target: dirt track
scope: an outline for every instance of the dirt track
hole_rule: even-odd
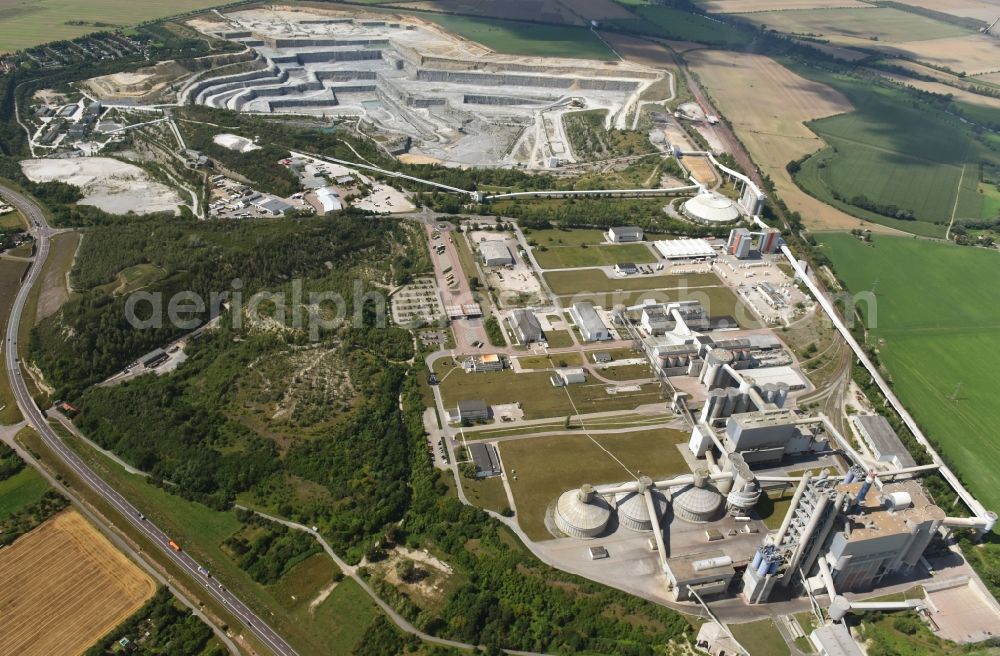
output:
[[[71,510],[57,515],[0,552],[0,654],[15,654],[22,656],[83,653],[101,637],[139,609],[155,590],[154,582],[77,513]]]

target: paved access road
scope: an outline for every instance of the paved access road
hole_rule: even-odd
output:
[[[185,551],[176,551],[169,546],[170,537],[146,518],[121,495],[99,477],[69,448],[58,438],[33,400],[22,377],[17,349],[18,326],[31,288],[36,283],[48,254],[50,237],[55,231],[50,228],[42,211],[32,200],[6,187],[0,186],[0,193],[28,219],[31,231],[36,240],[36,254],[32,265],[14,301],[5,337],[4,360],[11,386],[18,405],[28,424],[36,430],[49,448],[88,485],[108,503],[121,513],[130,524],[161,549],[164,555],[190,575],[191,579],[201,584],[205,591],[236,617],[265,646],[279,656],[292,656],[297,653],[287,642],[243,603],[213,578]]]

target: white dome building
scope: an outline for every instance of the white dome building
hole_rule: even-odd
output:
[[[590,538],[598,536],[606,529],[610,516],[610,507],[607,501],[595,492],[592,486],[585,484],[579,489],[570,490],[560,495],[555,508],[554,519],[557,528],[567,536],[579,538]]]
[[[739,220],[740,213],[735,201],[714,192],[705,192],[697,195],[684,202],[682,208],[685,215],[691,219],[698,222],[711,225],[726,224]]]

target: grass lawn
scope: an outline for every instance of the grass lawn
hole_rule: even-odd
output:
[[[261,614],[268,617],[274,628],[291,642],[301,653],[327,653],[335,643],[343,647],[356,627],[350,627],[364,605],[361,599],[350,599],[343,603],[336,603],[336,592],[316,610],[315,615],[296,611],[296,604],[283,593],[282,582],[269,586],[257,584],[221,549],[221,543],[241,527],[234,513],[213,510],[201,504],[185,500],[151,484],[143,476],[127,474],[121,467],[75,438],[70,437],[65,440],[95,471],[192,555],[212,571],[214,576]],[[334,649],[332,653],[344,653],[343,649]]]
[[[421,13],[420,18],[434,22],[464,38],[477,42],[499,53],[519,55],[605,60],[609,61],[617,58],[598,36],[585,27],[525,23],[498,19],[476,18],[464,16]]]
[[[518,523],[531,539],[539,540],[552,538],[544,526],[545,509],[565,491],[585,483],[597,484],[614,483],[633,479],[627,471],[585,435],[581,433],[575,435],[528,438],[501,443],[499,447],[517,507]],[[686,441],[687,437],[682,431],[659,429],[623,433],[594,435],[594,439],[637,475],[641,473],[655,477],[669,477],[689,470],[676,445]]]
[[[496,512],[500,512],[509,507],[509,502],[501,478],[497,476],[483,479],[462,478],[462,486],[465,493],[470,502],[478,507]]]
[[[643,385],[639,391],[611,395],[606,392],[607,384],[589,380],[585,383],[570,385],[564,388],[553,387],[550,382],[551,372],[544,371],[516,374],[509,370],[498,372],[464,373],[460,367],[445,375],[450,367],[439,365],[435,368],[440,381],[440,389],[446,407],[453,408],[461,399],[482,399],[489,405],[520,402],[525,419],[538,419],[551,417],[563,417],[573,414],[574,403],[581,414],[606,411],[631,409],[644,404],[666,402],[661,399],[658,386],[654,384]],[[567,390],[572,398],[572,404],[567,394]]]
[[[618,381],[635,380],[645,378],[652,378],[653,375],[649,366],[645,364],[639,364],[637,365],[626,365],[609,367],[596,370],[600,375],[608,379]]]
[[[658,261],[645,244],[632,243],[634,244],[608,245],[546,247],[547,250],[533,249],[534,256],[541,268],[546,269],[559,269],[575,267],[602,266],[610,266],[620,262],[631,262],[637,264],[650,264]]]
[[[976,192],[980,161],[1000,163],[1000,157],[953,116],[926,105],[913,106],[913,99],[899,88],[887,88],[856,79],[783,61],[804,77],[830,86],[844,94],[855,107],[855,111],[810,122],[806,125],[829,144],[805,161],[793,178],[805,191],[819,199],[858,217],[919,235],[943,237],[953,212],[959,217],[981,217],[984,198]],[[912,213],[913,221],[894,218],[896,211]]]
[[[125,269],[118,273],[119,284],[115,291],[119,294],[127,294],[142,288],[164,277],[166,271],[152,264],[139,264]]]
[[[219,0],[176,0],[170,3],[136,2],[129,0],[94,0],[84,3],[73,0],[33,0],[29,3],[12,0],[0,0],[0,52],[9,52],[56,40],[65,40],[107,28],[96,27],[91,23],[100,22],[124,27],[146,21],[219,5]],[[70,19],[91,24],[75,25],[69,23]]]
[[[581,366],[581,358],[580,353],[569,353],[553,354],[551,358],[543,355],[523,356],[518,356],[517,359],[521,367],[525,369],[538,369],[557,368],[561,366],[573,367],[577,367]],[[565,361],[565,365],[560,364]]]
[[[870,340],[877,340],[880,359],[887,368],[895,391],[932,441],[936,442],[974,494],[988,507],[1000,507],[1000,493],[996,486],[995,462],[1000,461],[1000,443],[995,434],[1000,419],[1000,405],[996,404],[995,391],[1000,385],[1000,288],[992,284],[978,284],[1000,278],[1000,253],[914,239],[877,236],[870,247],[845,234],[831,234],[821,237],[823,250],[834,263],[834,269],[852,292],[871,290],[877,279],[877,312],[870,312]],[[961,387],[956,400],[951,400],[960,382]]]
[[[547,344],[551,348],[561,348],[573,346],[572,338],[568,330],[549,330],[544,333]]]
[[[27,466],[16,474],[0,482],[0,520],[3,520],[19,510],[39,501],[49,487],[44,478],[32,467]]]
[[[750,652],[750,656],[784,656],[791,652],[771,618],[758,621],[749,623],[728,625],[736,639]]]
[[[20,213],[16,210],[0,216],[0,228],[10,229],[13,228],[23,228],[26,224]]]
[[[668,275],[639,275],[624,277],[609,277],[600,269],[581,271],[554,271],[543,274],[547,283],[555,294],[560,295],[622,291],[647,290],[669,290],[722,285],[720,279],[714,274]]]
[[[593,245],[605,243],[606,239],[606,232],[598,229],[566,229],[558,228],[532,229],[524,228],[523,232],[527,240],[532,241],[541,246],[579,246],[583,244]]]

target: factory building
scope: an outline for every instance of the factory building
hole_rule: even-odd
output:
[[[683,332],[688,333],[692,331],[705,331],[711,329],[711,323],[699,301],[691,300],[663,304],[645,305],[640,314],[640,326],[649,336],[659,336],[672,331],[680,327]]]
[[[633,263],[623,262],[625,263],[616,263],[614,267],[615,272],[620,275],[632,275],[637,274],[639,270],[637,266]]]
[[[613,227],[608,230],[607,235],[608,241],[612,243],[619,243],[638,242],[643,240],[644,236],[642,228],[631,226],[626,226],[622,227]]]
[[[571,317],[579,329],[584,340],[589,342],[609,340],[612,338],[610,332],[594,308],[593,304],[589,302],[581,302],[573,305],[569,312]]]
[[[771,254],[777,251],[781,243],[779,230],[769,228],[759,232],[752,232],[746,228],[741,227],[731,230],[727,241],[726,252],[740,259],[746,259],[758,254]]]
[[[543,340],[543,334],[539,320],[532,311],[525,309],[517,309],[512,312],[509,321],[510,327],[521,345],[525,345]]]
[[[929,500],[919,483],[913,480],[884,485],[879,495],[866,480],[840,484],[837,489],[848,494],[857,501],[846,515],[838,519],[833,532],[826,558],[830,566],[834,583],[839,592],[868,588],[877,583],[887,574],[909,571],[917,564],[935,533],[945,519],[945,512]]]
[[[752,236],[749,230],[741,227],[732,230],[727,241],[727,252],[732,255],[740,259],[749,257],[753,248],[753,241]]]
[[[725,593],[735,575],[732,559],[721,550],[711,550],[667,559],[666,577],[674,598],[679,601],[692,599],[691,591],[693,590],[701,597]]]
[[[592,486],[585,484],[579,489],[574,489],[563,493],[558,499],[554,514],[554,519],[556,526],[561,532],[570,537],[583,538],[592,538],[601,535],[605,530],[609,521],[611,511],[610,506],[604,498],[596,493]]]
[[[799,430],[795,416],[787,409],[774,408],[735,414],[728,417],[724,436],[726,446],[733,452],[741,453],[748,463],[755,464],[780,461],[784,455],[804,452],[816,449],[816,441],[811,432]]]
[[[502,371],[504,367],[503,359],[497,354],[486,354],[473,359],[472,368],[474,372],[489,372]]]
[[[710,656],[735,656],[744,651],[724,627],[716,622],[705,622],[700,628],[696,638],[696,647]]]
[[[888,463],[897,468],[903,468],[914,467],[916,463],[903,444],[889,422],[880,415],[861,415],[853,417],[851,422],[857,432],[870,447],[877,460]]]
[[[483,242],[479,244],[479,253],[484,265],[489,267],[510,265],[514,264],[514,259],[510,250],[504,241],[494,240]]]
[[[908,572],[917,564],[939,528],[960,520],[947,519],[943,510],[931,502],[917,481],[911,480],[883,485],[880,491],[875,488],[876,477],[873,472],[863,479],[858,478],[856,469],[852,468],[842,482],[827,477],[825,469],[816,479],[807,473],[801,480],[779,531],[767,537],[744,575],[744,596],[749,603],[766,602],[777,583],[787,587],[800,571],[807,577],[819,570],[828,590],[835,587],[837,592],[870,589],[888,575]]]

